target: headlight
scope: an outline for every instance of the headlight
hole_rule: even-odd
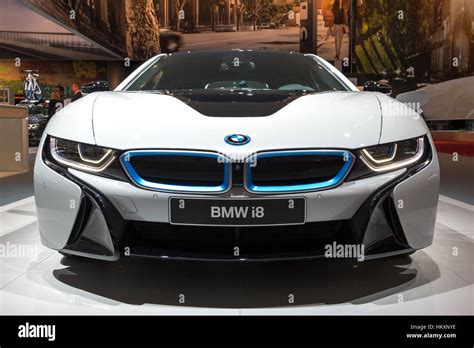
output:
[[[372,171],[379,172],[387,171],[406,167],[414,163],[415,163],[423,157],[425,146],[425,137],[421,137],[387,144],[379,145],[362,149],[360,152],[360,158]]]
[[[101,172],[109,166],[116,159],[116,153],[114,150],[92,145],[84,144],[58,138],[50,137],[49,140],[49,152],[54,161],[65,166],[90,172]]]
[[[38,128],[39,126],[38,124],[34,123],[33,124],[29,124],[28,127],[29,130],[33,130]]]

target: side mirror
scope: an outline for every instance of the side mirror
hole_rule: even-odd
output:
[[[94,81],[82,85],[81,88],[81,92],[84,94],[88,94],[93,92],[102,91],[108,91],[110,90],[109,83],[106,81]]]
[[[384,94],[389,95],[392,93],[392,87],[388,84],[384,83],[380,83],[376,81],[366,81],[363,86],[363,90],[366,91],[370,91],[379,92]]]

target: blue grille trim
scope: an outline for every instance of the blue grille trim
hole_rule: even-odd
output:
[[[258,153],[250,157],[245,164],[245,186],[248,191],[258,193],[285,193],[309,191],[325,189],[334,187],[340,184],[348,174],[354,162],[355,157],[351,152],[343,150],[310,150],[306,151],[279,151]],[[306,155],[326,155],[339,156],[343,157],[347,156],[347,159],[339,171],[334,177],[327,181],[314,183],[295,185],[267,186],[257,186],[252,182],[251,163],[258,163],[258,158],[280,157],[303,156]]]
[[[230,162],[226,157],[216,153],[197,152],[175,151],[136,150],[138,151],[127,151],[120,156],[120,161],[130,179],[137,185],[144,188],[169,192],[183,192],[206,193],[221,193],[230,189]],[[144,179],[137,173],[130,161],[130,158],[140,156],[190,156],[214,158],[218,161],[222,161],[224,169],[224,178],[222,184],[217,186],[204,186],[182,185],[173,185],[155,182],[151,182]]]

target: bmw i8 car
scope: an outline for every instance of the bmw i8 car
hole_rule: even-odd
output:
[[[43,245],[65,254],[113,261],[125,256],[234,261],[292,259],[325,257],[328,245],[363,245],[366,259],[411,253],[432,244],[439,191],[439,167],[432,139],[424,121],[414,109],[382,93],[360,91],[341,73],[326,61],[312,54],[271,51],[232,50],[161,54],[145,62],[113,91],[92,93],[64,108],[51,119],[42,137],[35,165],[34,180],[39,229]]]

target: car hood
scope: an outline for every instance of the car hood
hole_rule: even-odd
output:
[[[102,92],[95,100],[93,111],[93,128],[97,145],[118,149],[169,148],[196,149],[209,150],[223,152],[250,152],[275,149],[320,147],[325,148],[355,148],[377,144],[380,138],[381,124],[381,109],[377,98],[374,94],[357,92],[335,92],[306,95],[298,98],[269,116],[253,117],[212,117],[203,115],[177,98],[167,95],[139,92]],[[245,146],[233,146],[225,143],[224,139],[228,134],[246,134],[253,140]]]

